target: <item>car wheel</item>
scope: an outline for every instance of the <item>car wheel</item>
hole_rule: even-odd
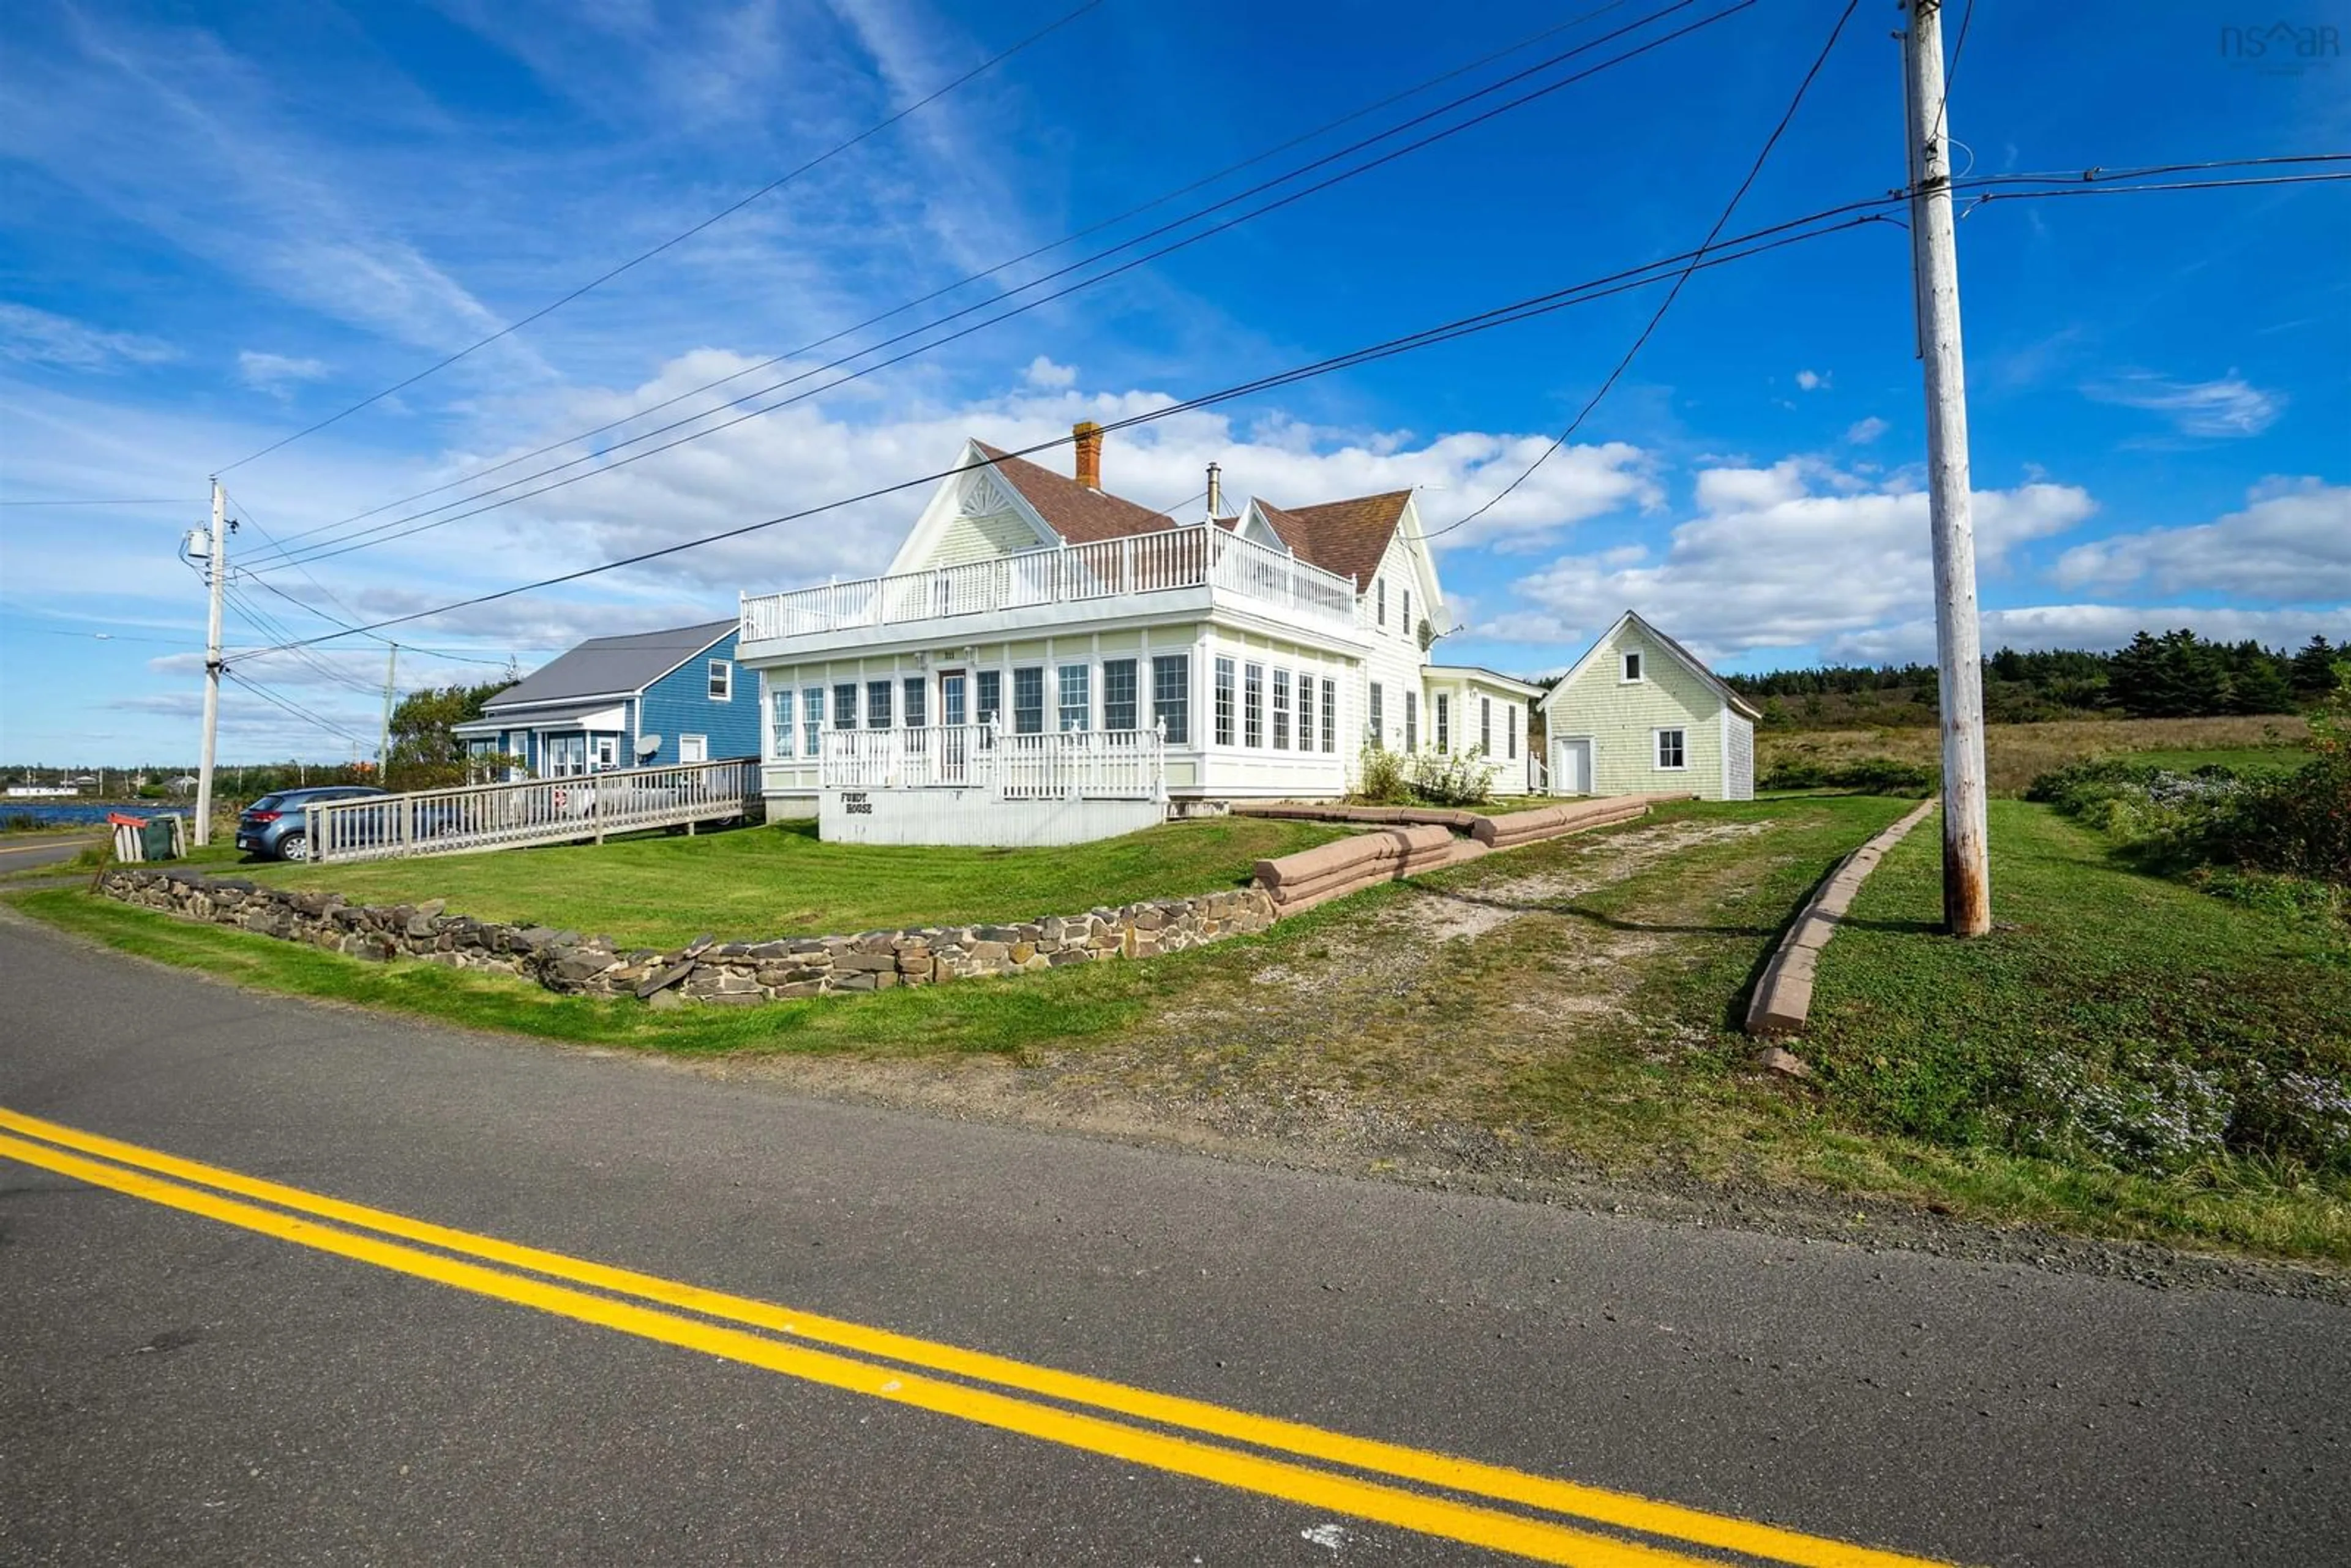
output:
[[[298,831],[287,833],[278,840],[276,849],[277,859],[289,862],[307,862],[309,858],[309,848],[306,833]]]

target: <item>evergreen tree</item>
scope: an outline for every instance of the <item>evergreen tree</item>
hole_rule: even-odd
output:
[[[2308,643],[2294,655],[2291,666],[2291,685],[2296,695],[2306,701],[2325,698],[2335,686],[2335,663],[2351,653],[2341,645],[2331,645],[2323,634],[2314,634]]]

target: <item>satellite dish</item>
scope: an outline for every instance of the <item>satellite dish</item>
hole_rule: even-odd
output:
[[[649,734],[641,737],[635,744],[635,755],[641,758],[650,758],[657,754],[663,743],[663,737],[657,734]]]

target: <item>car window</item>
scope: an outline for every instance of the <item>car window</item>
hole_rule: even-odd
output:
[[[287,802],[287,798],[284,794],[273,793],[263,797],[254,802],[248,809],[256,811],[275,810],[282,809]]]

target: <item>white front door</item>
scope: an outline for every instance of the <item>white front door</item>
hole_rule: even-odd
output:
[[[1593,787],[1593,740],[1587,737],[1557,738],[1553,743],[1552,793],[1560,795],[1589,795]]]

